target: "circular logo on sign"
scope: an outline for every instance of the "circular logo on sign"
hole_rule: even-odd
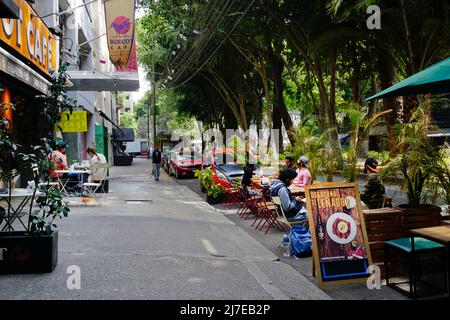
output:
[[[127,34],[130,29],[131,25],[130,21],[127,17],[123,16],[119,16],[113,21],[112,26],[117,33],[120,34]]]

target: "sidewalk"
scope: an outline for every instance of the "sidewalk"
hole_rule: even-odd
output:
[[[115,167],[111,169],[110,193],[104,195],[104,207],[98,207],[90,204],[86,207],[72,204],[70,217],[59,223],[59,264],[52,274],[26,275],[0,275],[0,299],[330,299],[327,295],[289,265],[278,261],[278,257],[215,209],[206,203],[186,186],[180,186],[163,173],[160,182],[155,182],[150,176],[150,161],[136,158],[132,167]],[[68,290],[67,285],[67,266],[78,265],[81,270],[81,290]],[[126,203],[125,200],[141,200],[133,203]]]

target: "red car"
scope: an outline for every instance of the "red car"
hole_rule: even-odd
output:
[[[201,157],[197,158],[194,154],[181,151],[176,151],[171,153],[168,162],[168,169],[169,175],[173,175],[177,179],[182,177],[193,176],[196,170],[201,170],[202,166],[202,161]]]
[[[242,177],[243,173],[242,167],[238,164],[235,158],[236,154],[236,149],[225,148],[223,149],[217,149],[212,152],[207,153],[207,155],[204,159],[202,168],[211,166],[214,174],[214,178],[215,182],[221,185],[226,188],[231,187],[231,183],[234,179]],[[204,185],[200,185],[203,192],[205,191]]]

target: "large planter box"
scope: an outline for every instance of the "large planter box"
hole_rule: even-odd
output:
[[[211,205],[219,204],[223,202],[225,198],[225,194],[222,194],[221,196],[215,197],[207,195],[207,202]]]
[[[402,211],[403,225],[404,231],[408,232],[409,230],[414,229],[430,227],[437,226],[441,224],[441,209],[440,207],[428,204],[419,206],[419,208],[411,208],[406,205],[400,205],[399,207]]]
[[[51,235],[41,235],[37,236],[24,232],[8,232],[0,233],[0,274],[23,273],[48,273],[53,271],[57,264],[58,260],[58,232],[54,231]]]
[[[133,156],[129,155],[114,155],[114,165],[117,166],[128,166],[132,165],[133,160]]]

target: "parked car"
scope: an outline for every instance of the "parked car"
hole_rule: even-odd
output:
[[[164,170],[168,173],[169,173],[169,164],[171,153],[169,152],[163,152],[162,155],[162,166]]]
[[[241,178],[244,173],[242,166],[238,164],[235,158],[236,154],[235,149],[224,148],[226,149],[217,149],[213,152],[207,153],[203,161],[202,169],[211,166],[213,167],[214,177],[215,182],[218,183],[224,187],[227,188],[231,187],[232,181],[237,178]],[[203,185],[201,183],[201,187],[202,193],[206,191]],[[215,164],[212,166],[213,162]]]
[[[194,154],[181,151],[171,152],[168,163],[169,175],[173,175],[177,179],[182,177],[193,176],[196,170],[201,170],[202,166],[202,158],[196,158]]]

